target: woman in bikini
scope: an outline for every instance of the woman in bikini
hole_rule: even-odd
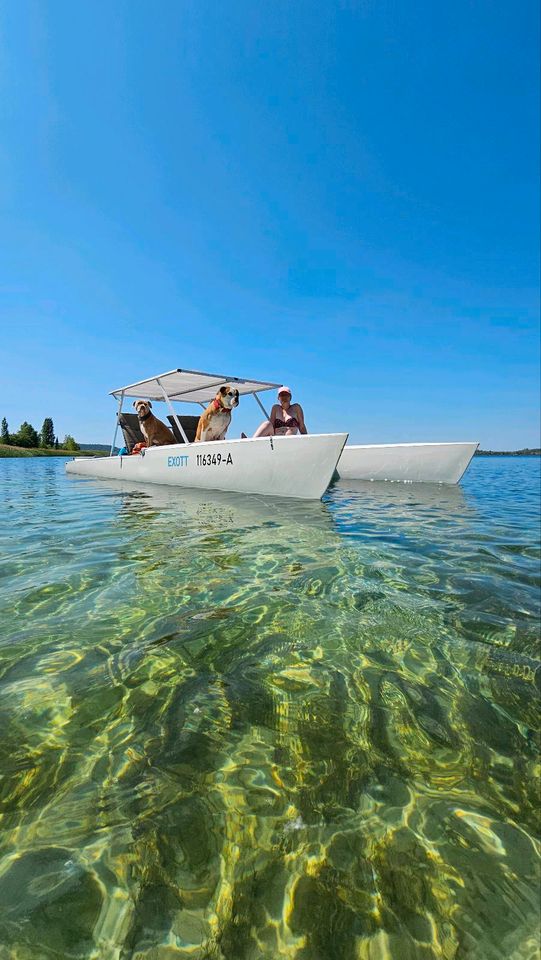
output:
[[[273,405],[269,420],[263,422],[255,432],[254,437],[279,436],[290,436],[298,433],[307,434],[302,407],[297,403],[291,404],[292,393],[289,387],[283,386],[278,389],[278,404]]]

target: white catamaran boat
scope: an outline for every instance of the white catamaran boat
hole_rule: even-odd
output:
[[[458,483],[468,466],[478,446],[478,442],[409,443],[364,445],[346,445],[341,456],[337,470],[341,479],[404,481],[454,484]]]
[[[253,395],[268,420],[268,415],[258,395],[262,391],[278,388],[278,384],[177,369],[112,391],[112,395],[118,402],[117,421],[109,457],[78,458],[67,463],[66,471],[70,474],[96,478],[160,484],[304,499],[320,499],[331,481],[347,438],[347,433],[303,435],[236,439],[192,443],[198,417],[181,417],[172,406],[173,402],[178,401],[196,404],[204,408],[211,402],[220,386],[229,383],[234,384],[240,395]],[[125,398],[164,402],[171,413],[168,417],[176,444],[149,447],[138,455],[114,455],[118,426],[122,427],[125,439],[130,428],[137,428],[137,416],[121,412]]]

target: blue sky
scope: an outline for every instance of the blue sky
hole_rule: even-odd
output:
[[[178,366],[285,381],[303,404],[309,431],[346,430],[358,442],[479,439],[484,447],[511,448],[539,444],[538,23],[537,1],[459,0],[451,4],[389,2],[217,0],[82,0],[4,3],[1,15],[0,259],[1,369],[0,412],[14,429],[26,418],[39,428],[45,416],[53,416],[57,430],[91,443],[110,440],[113,406],[108,390]],[[261,419],[252,400],[245,400],[237,412],[231,436]]]

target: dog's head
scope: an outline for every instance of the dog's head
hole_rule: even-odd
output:
[[[144,417],[151,412],[151,407],[152,405],[150,401],[140,400],[136,400],[133,404],[139,418]]]
[[[239,402],[239,393],[238,389],[234,388],[229,383],[221,387],[216,395],[216,399],[224,409],[230,410],[234,407],[238,406]]]

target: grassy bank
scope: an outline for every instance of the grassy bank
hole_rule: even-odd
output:
[[[109,451],[89,450],[72,451],[60,449],[27,448],[10,445],[0,444],[0,458],[21,457],[70,457],[93,456],[107,456]]]

